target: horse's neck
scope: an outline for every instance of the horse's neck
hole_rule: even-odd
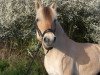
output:
[[[56,36],[58,39],[56,41],[56,45],[59,47],[57,48],[65,51],[66,50],[67,51],[72,49],[72,45],[74,47],[76,43],[77,42],[72,41],[74,40],[69,39],[69,38],[64,31],[61,26],[61,25],[58,24],[56,28],[57,28],[56,31]]]

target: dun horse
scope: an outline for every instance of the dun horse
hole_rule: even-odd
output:
[[[95,75],[99,74],[100,70],[100,45],[96,44],[84,43],[79,43],[75,42],[67,37],[67,36],[64,32],[60,24],[58,23],[57,18],[56,8],[56,4],[54,3],[49,6],[42,6],[38,1],[36,4],[36,18],[37,34],[37,38],[42,44],[42,46],[44,50],[45,56],[44,61],[44,65],[49,75]]]

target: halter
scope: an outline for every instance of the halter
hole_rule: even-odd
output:
[[[56,21],[55,19],[52,25],[54,25],[54,29],[52,26],[52,29],[48,29],[46,30],[42,33],[40,29],[39,29],[37,25],[36,25],[36,29],[40,37],[41,36],[43,40],[44,35],[49,32],[53,33],[54,34],[55,34],[56,28]],[[50,50],[54,47],[49,47],[51,48],[46,48],[48,51],[47,50],[47,54],[49,51],[49,50]],[[36,21],[34,22],[36,23]]]
[[[53,29],[53,26],[52,29],[48,29],[46,30],[42,33],[40,29],[39,29],[37,25],[36,25],[36,29],[40,37],[41,35],[42,39],[46,33],[50,32],[54,34],[55,34],[56,28],[56,20],[54,20],[53,25],[55,25]],[[36,23],[36,21],[34,22]]]
[[[51,29],[48,29],[46,30],[42,33],[38,27],[37,25],[36,28],[36,29],[40,37],[41,35],[42,39],[46,33],[50,32],[55,33],[55,30]]]

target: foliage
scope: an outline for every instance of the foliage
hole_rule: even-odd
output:
[[[30,64],[33,59],[30,58],[28,54],[28,51],[32,51],[34,56],[35,52],[35,46],[37,45],[37,41],[35,37],[35,25],[34,23],[35,19],[34,0],[0,0],[0,75],[24,75],[26,74]],[[85,42],[100,43],[100,15],[99,17],[100,11],[100,1],[98,0],[66,0],[57,0],[58,9],[57,7],[58,15],[58,19],[60,23],[64,29],[66,33],[69,37],[75,41],[80,42]],[[31,70],[29,75],[33,75],[31,74],[38,75],[46,75],[46,73],[43,64],[43,54],[42,50],[41,50],[34,60],[34,62],[32,65]],[[49,5],[50,2],[54,0],[41,0],[47,5]]]
[[[78,42],[90,42],[99,43],[100,41],[100,21],[99,17],[100,19],[99,13],[100,15],[99,11],[100,13],[99,4],[99,0],[95,0],[95,2],[93,2],[93,0],[86,1],[80,0],[69,0],[67,1],[59,1],[60,5],[59,3],[58,11],[60,16],[59,17],[60,22],[64,29],[67,33],[68,36],[74,40]]]
[[[2,60],[0,62],[0,70],[1,72],[5,70],[8,66],[9,68],[9,64],[6,62],[8,61]]]

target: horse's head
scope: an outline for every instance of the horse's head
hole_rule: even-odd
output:
[[[53,46],[56,40],[55,32],[56,30],[56,24],[57,16],[56,11],[56,7],[55,3],[54,3],[49,6],[44,6],[42,5],[38,2],[37,1],[36,8],[36,22],[37,32],[36,30],[37,35],[37,39],[42,42],[43,46],[47,49],[53,48]]]

